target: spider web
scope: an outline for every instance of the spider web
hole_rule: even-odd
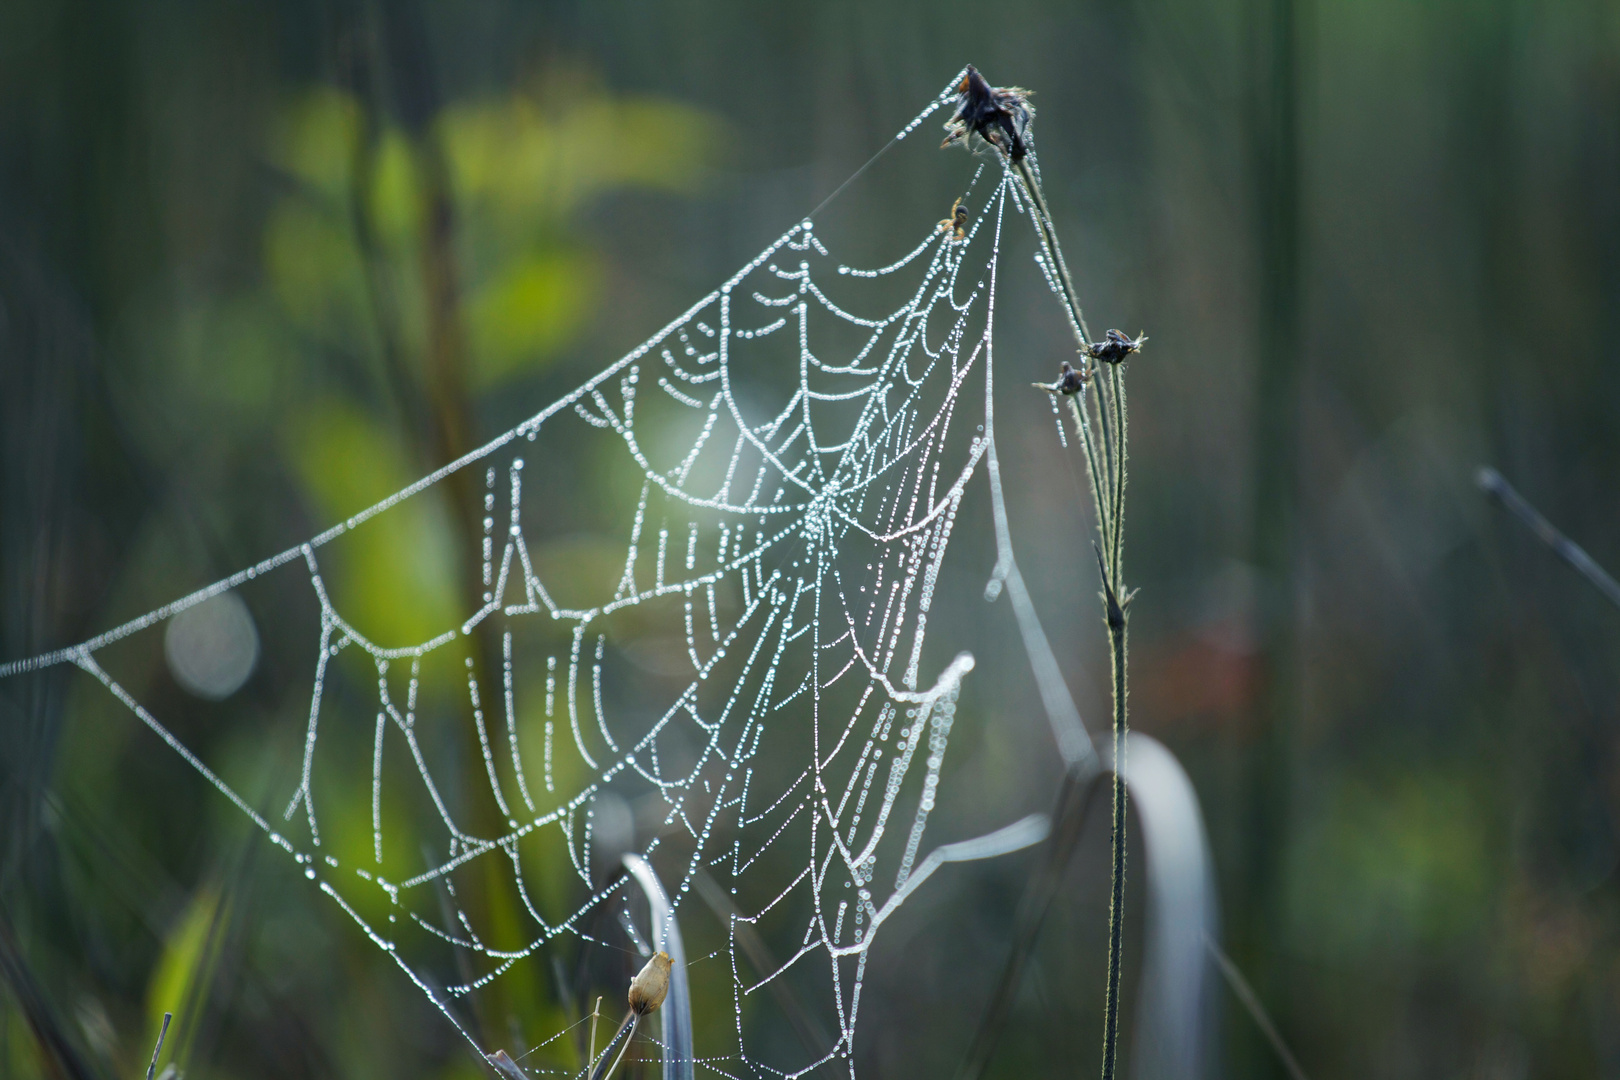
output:
[[[1012,560],[995,459],[992,352],[996,276],[1005,209],[1020,196],[1011,178],[982,164],[963,198],[980,209],[960,235],[931,223],[912,250],[880,268],[852,268],[835,259],[806,218],[641,346],[511,431],[303,544],[78,646],[0,667],[0,677],[70,660],[95,677],[287,854],[481,1051],[457,1005],[560,939],[592,940],[603,911],[627,900],[628,880],[592,868],[598,809],[610,794],[653,825],[638,851],[658,864],[677,911],[695,888],[719,886],[732,907],[726,945],[736,1038],[696,1059],[720,1075],[797,1076],[852,1054],[863,979],[875,932],[942,861],[985,856],[1035,842],[1041,827],[1027,823],[920,857],[971,654],[935,663],[925,645],[935,591],[966,490],[980,472],[988,474],[1000,556],[987,595],[1008,590],[1065,757],[1080,753],[1084,736]],[[102,648],[282,566],[305,574],[320,609],[301,766],[292,792],[263,807],[224,780],[96,660]],[[360,631],[333,598],[323,551],[351,533],[386,527],[391,511],[464,469],[483,473],[482,607],[425,642],[389,646]],[[634,506],[610,576],[547,568],[528,540],[558,515],[557,490],[543,463],[583,459],[569,450],[605,439],[620,470],[602,483],[608,500]],[[768,984],[791,977],[811,988],[835,1033],[819,1053],[771,1064],[748,1052],[744,1008]],[[516,898],[515,918],[491,920],[488,905],[463,901],[492,872]],[[425,684],[453,670],[460,704],[447,715],[423,702]],[[472,726],[481,762],[456,764],[445,731]],[[772,968],[762,968],[744,938],[787,944]],[[896,136],[901,140],[951,96],[948,89]],[[370,815],[333,811],[369,797]],[[479,641],[499,651],[482,663]]]

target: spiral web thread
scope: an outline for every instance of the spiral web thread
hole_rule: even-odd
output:
[[[982,465],[988,475],[999,555],[987,596],[1008,588],[1053,726],[1080,729],[1012,559],[995,458],[991,356],[996,272],[1005,207],[1022,211],[1014,182],[982,164],[966,194],[983,207],[960,236],[937,225],[892,265],[866,270],[837,264],[807,218],[645,343],[515,429],[303,544],[78,646],[0,667],[0,678],[69,660],[90,673],[255,824],[396,963],[469,1042],[479,1045],[454,1006],[563,935],[591,940],[592,917],[625,894],[625,879],[592,875],[593,810],[604,792],[642,793],[655,800],[657,827],[640,851],[661,857],[677,909],[701,874],[713,874],[735,899],[728,945],[737,1045],[696,1061],[719,1075],[798,1076],[839,1057],[851,1061],[867,953],[877,929],[940,863],[997,854],[1037,841],[1045,826],[1033,820],[919,857],[970,655],[962,652],[930,676],[924,646],[934,592],[963,496]],[[259,576],[301,564],[319,602],[319,633],[301,772],[287,802],[261,810],[219,776],[97,662],[97,650]],[[484,468],[483,608],[424,643],[386,648],[346,622],[323,577],[322,548],[464,468]],[[533,559],[525,532],[546,510],[525,500],[525,442],[609,438],[642,475],[617,585],[589,604],[564,605]],[[807,963],[824,964],[836,1034],[821,1056],[775,1066],[751,1056],[744,1042],[743,1003],[772,981]],[[445,792],[428,723],[416,713],[424,663],[464,658],[466,687],[457,722],[475,726],[488,790],[507,831],[481,837],[463,823],[466,795]],[[323,726],[352,719],[322,697],[341,664],[376,672],[370,760],[351,770],[324,755]],[[455,891],[467,867],[496,860],[521,902],[526,931],[515,944],[476,922]],[[322,831],[328,785],[369,772],[372,833],[363,844]],[[545,842],[590,895],[560,919],[545,917],[531,880]],[[649,679],[626,667],[620,646],[653,625],[684,650]],[[441,835],[441,855],[390,850],[388,809],[410,806]],[[798,947],[773,970],[755,971],[738,951],[739,934],[766,930]],[[865,315],[855,308],[877,278],[903,285],[899,306]],[[473,657],[476,634],[500,643],[500,667],[479,683]],[[774,400],[746,380],[797,363]],[[951,96],[947,89],[895,138],[901,140]]]

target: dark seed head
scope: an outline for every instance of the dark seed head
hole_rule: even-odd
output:
[[[1013,163],[1022,160],[1027,152],[1027,131],[1035,111],[1028,101],[1028,92],[1016,87],[997,88],[991,86],[970,64],[959,86],[956,110],[945,126],[947,134],[942,146],[965,141],[973,135],[996,147]]]
[[[1140,350],[1142,343],[1148,339],[1143,334],[1134,339],[1117,330],[1110,329],[1103,340],[1086,345],[1086,355],[1103,363],[1118,364]]]

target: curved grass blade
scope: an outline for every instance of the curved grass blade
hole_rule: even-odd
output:
[[[1152,738],[1132,732],[1126,736],[1127,786],[1142,829],[1147,869],[1147,934],[1134,1044],[1133,1074],[1140,1078],[1171,1076],[1195,1079],[1206,1074],[1214,1032],[1213,1005],[1205,942],[1217,935],[1213,865],[1196,794],[1185,772],[1169,751]],[[1098,767],[1093,760],[1068,771],[1060,788],[1043,862],[1027,884],[1015,925],[1013,945],[957,1080],[978,1080],[985,1070],[1007,1022],[1045,918],[1058,893],[1066,869],[1082,837],[1092,796],[1112,773],[1111,762]]]
[[[1136,1010],[1132,1068],[1134,1077],[1183,1077],[1194,1080],[1207,1074],[1215,1023],[1212,973],[1206,959],[1206,940],[1213,942],[1219,933],[1212,859],[1197,796],[1187,773],[1169,750],[1148,736],[1133,732],[1127,737],[1126,781],[1142,834],[1147,883],[1145,948]]]
[[[662,1029],[662,1075],[665,1080],[694,1080],[694,1062],[690,990],[683,944],[674,911],[657,875],[649,862],[639,854],[627,853],[623,858],[624,865],[647,898],[651,912],[653,947],[665,951],[673,961],[668,995],[659,1012]]]

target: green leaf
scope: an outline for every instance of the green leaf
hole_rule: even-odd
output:
[[[328,591],[348,622],[376,643],[387,646],[417,645],[455,626],[471,612],[461,612],[457,598],[454,533],[440,489],[430,489],[400,503],[321,548],[317,554]],[[389,433],[364,413],[330,400],[314,408],[293,426],[287,449],[296,472],[325,520],[338,521],[367,508],[415,479],[414,470]]]
[[[469,299],[467,325],[473,348],[475,385],[483,387],[535,366],[572,340],[593,313],[601,291],[601,268],[597,258],[579,250],[537,253],[513,262]]]

